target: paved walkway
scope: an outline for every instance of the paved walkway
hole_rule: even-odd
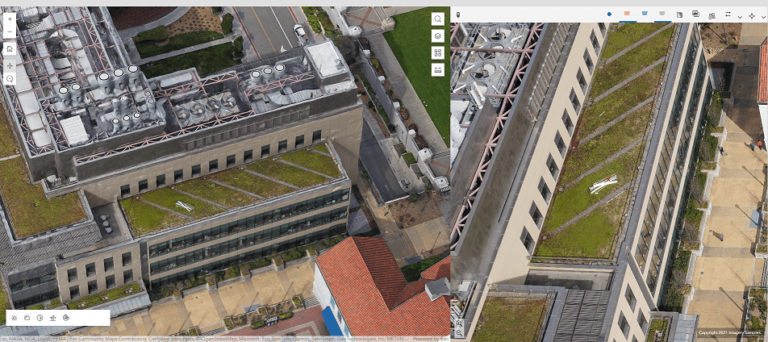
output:
[[[270,271],[252,276],[250,281],[240,281],[209,291],[204,290],[187,295],[181,300],[167,302],[153,306],[146,310],[112,321],[109,327],[95,327],[82,331],[77,335],[86,336],[169,336],[196,326],[203,333],[223,328],[222,320],[226,317],[245,313],[245,308],[255,304],[270,305],[289,299],[297,294],[307,298],[315,297],[312,291],[314,278],[315,262],[305,262],[279,271]],[[284,330],[302,324],[302,317],[311,314],[310,309],[296,312],[296,318],[282,322],[276,326]],[[327,334],[324,325],[315,328],[313,336]],[[258,330],[259,334],[270,331],[265,328]],[[303,328],[299,327],[298,336]]]
[[[651,103],[655,97],[655,95],[650,97],[616,118],[605,124],[584,138],[578,141],[580,145],[588,141],[606,131],[607,129],[620,122],[628,115],[639,110],[646,105]]]
[[[169,25],[182,17],[191,7],[178,7],[167,15],[155,21],[142,25],[119,31],[118,32],[123,39],[135,37],[139,33],[163,25]]]
[[[141,65],[152,62],[188,53],[204,49],[210,47],[223,44],[231,44],[234,40],[235,37],[231,35],[224,36],[224,38],[209,42],[193,46],[170,52],[142,59],[136,60],[133,59],[134,55],[131,56],[133,62],[137,65]],[[135,45],[132,45],[131,51],[135,51]],[[138,52],[135,53],[138,55]]]
[[[367,37],[373,50],[395,91],[400,97],[404,107],[407,108],[411,118],[419,128],[419,132],[424,138],[434,154],[440,153],[448,149],[445,142],[436,128],[419,97],[405,74],[396,57],[382,34],[375,34]]]
[[[633,148],[637,146],[645,140],[645,137],[641,137],[629,145],[609,157],[591,169],[582,174],[572,181],[568,183],[565,187],[565,190],[577,184],[586,177],[592,174],[601,170],[604,166],[609,164],[629,151]]]
[[[603,206],[607,203],[620,195],[629,189],[634,182],[631,180],[619,188],[615,190],[605,197],[585,210],[581,212],[577,215],[561,226],[547,233],[548,235],[553,236],[557,234],[577,222],[591,213],[595,210]]]
[[[671,23],[666,25],[660,29],[642,39],[631,45],[625,49],[605,60],[605,64],[611,63],[613,61],[619,58],[631,50],[647,41],[658,34],[675,25]]]
[[[128,29],[135,26],[137,27],[150,22],[157,20],[170,13],[177,8],[173,7],[143,7],[124,7],[120,8],[118,17],[113,16],[112,19],[116,29],[119,31]]]
[[[734,81],[733,94],[736,100],[733,107],[728,109],[725,125],[728,134],[722,145],[727,154],[718,158],[720,170],[712,182],[709,200],[713,208],[707,218],[702,240],[704,251],[702,257],[696,257],[691,283],[695,290],[694,299],[689,302],[687,313],[700,315],[699,330],[728,330],[741,328],[744,311],[744,292],[747,286],[761,286],[764,260],[756,260],[751,252],[756,239],[757,229],[749,227],[750,214],[763,199],[765,177],[763,171],[766,161],[766,151],[752,151],[742,138],[745,134],[756,136],[761,133],[758,110],[754,102],[758,77],[747,69],[738,67],[757,65],[758,51],[738,53],[736,77]],[[724,233],[724,242],[716,237],[715,233]]]
[[[283,336],[289,333],[293,333],[296,337],[305,336],[328,336],[330,335],[326,328],[322,314],[322,308],[319,304],[307,309],[295,312],[293,317],[288,320],[279,321],[276,325],[255,329],[246,327],[224,335],[226,336]]]
[[[739,43],[740,46],[749,45],[760,45],[766,39],[766,35],[768,32],[768,24],[764,23],[746,23],[742,24],[742,28],[739,37],[740,40]]]
[[[662,64],[666,59],[666,54],[665,56],[656,61],[652,64],[646,67],[637,73],[629,77],[623,81],[598,96],[594,100],[594,102],[598,102],[612,93],[638,78],[648,72],[652,70],[656,67]]]
[[[367,183],[360,176],[357,184],[362,195],[364,202],[369,204],[368,206],[380,231],[382,238],[386,240],[387,245],[396,261],[399,267],[407,265],[406,259],[412,257],[417,254],[417,247],[414,246],[407,234],[402,231],[392,219],[392,216],[387,205],[377,206],[370,189]]]

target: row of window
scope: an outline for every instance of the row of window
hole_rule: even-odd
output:
[[[251,251],[228,258],[200,266],[196,268],[160,278],[150,281],[153,288],[170,284],[174,284],[189,279],[198,278],[202,276],[228,268],[228,267],[272,255],[303,245],[326,239],[332,236],[346,233],[346,224],[344,223],[316,232],[312,233],[269,246]]]
[[[526,227],[524,227],[521,236],[521,241],[529,254],[532,254],[535,246],[535,241],[533,240]],[[541,195],[545,203],[549,203],[552,194],[543,176],[538,184],[538,191]],[[535,202],[532,202],[529,214],[539,229],[543,223],[543,216]],[[554,142],[557,150],[564,158],[567,152],[567,147],[558,129],[556,133]],[[574,125],[567,110],[565,108],[561,119],[569,135],[573,134]],[[559,168],[550,154],[547,161],[547,166],[550,173],[556,182],[559,174]],[[573,88],[569,96],[574,109],[577,116],[580,112],[581,106],[580,101]],[[580,68],[579,68],[576,75],[578,81],[582,91],[586,96],[587,86],[587,82]],[[584,60],[591,75],[594,66],[588,49],[585,49]],[[590,37],[596,56],[599,52],[600,46],[593,29]],[[602,23],[598,23],[602,35],[604,36],[606,32],[606,26]]]
[[[212,258],[241,249],[250,247],[254,245],[296,233],[333,222],[346,217],[348,208],[344,207],[303,219],[227,241],[173,257],[167,258],[151,264],[150,268],[151,274],[161,273],[177,267],[180,267]]]
[[[683,131],[680,145],[676,153],[674,174],[670,182],[667,198],[666,205],[661,217],[662,219],[657,236],[657,243],[653,258],[652,267],[646,279],[648,285],[651,291],[655,292],[656,284],[660,274],[661,263],[666,245],[669,231],[672,227],[674,219],[672,215],[677,202],[677,196],[682,176],[682,172],[685,165],[685,158],[692,133],[693,125],[698,108],[700,92],[694,88],[690,101],[685,125]],[[703,54],[700,57],[702,62],[696,76],[695,85],[701,88],[705,75],[706,67]]]
[[[623,334],[625,338],[629,339],[629,333],[630,327],[628,322],[622,311],[620,315],[618,323],[619,327]],[[638,323],[640,326],[643,332],[647,327],[648,322],[641,310],[638,310]],[[633,337],[633,341],[637,341],[637,337]]]
[[[230,235],[235,234],[277,221],[281,220],[343,202],[348,201],[349,197],[349,189],[344,189],[332,193],[255,215],[239,220],[201,231],[176,238],[156,244],[150,245],[149,250],[150,258],[158,257],[165,254],[197,245]]]
[[[92,280],[87,283],[87,294],[91,294],[99,292],[97,280]],[[127,270],[123,272],[123,284],[127,284],[133,281],[133,270]],[[80,296],[80,286],[76,285],[70,287],[70,298],[74,299]],[[114,288],[116,283],[115,279],[115,275],[110,275],[106,277],[106,289]]]
[[[630,307],[633,314],[637,303],[637,300],[633,292],[629,286],[626,287],[625,297]],[[626,338],[629,332],[629,325],[622,311],[619,320],[619,327]],[[648,321],[642,311],[643,310],[638,310],[637,314],[638,316],[637,320],[640,327],[643,332],[647,329]],[[636,337],[632,339],[636,341]]]
[[[95,276],[97,272],[96,269],[96,262],[90,263],[85,265],[86,277],[89,278]],[[123,268],[124,267],[132,264],[132,252],[127,252],[122,254],[121,258]],[[78,275],[77,268],[72,268],[67,270],[68,282],[72,282],[77,281]],[[104,267],[104,271],[108,272],[114,269],[114,262],[112,256],[103,260]]]
[[[183,168],[173,172],[173,183],[179,183],[185,180]],[[130,183],[120,187],[121,198],[130,197],[132,192]],[[202,175],[201,163],[191,166],[191,177],[194,178]],[[208,173],[212,173],[219,170],[218,159],[209,160]],[[226,156],[226,168],[230,168],[236,166],[236,154]],[[243,162],[246,163],[253,161],[253,149],[243,151]],[[283,140],[278,142],[278,149],[277,153],[285,153],[288,149],[288,140]],[[270,145],[265,145],[261,147],[261,159],[271,156],[271,149]],[[156,189],[166,185],[166,179],[165,174],[156,176]],[[294,149],[302,148],[304,145],[304,135],[300,135],[295,137]],[[146,179],[138,182],[138,193],[148,191],[148,180]],[[313,131],[312,138],[312,144],[319,143],[322,138],[322,134],[321,130]]]
[[[647,210],[642,234],[638,244],[635,258],[641,270],[644,268],[651,239],[651,235],[656,222],[657,213],[659,209],[664,184],[666,180],[667,171],[670,165],[673,147],[676,137],[679,120],[687,94],[690,80],[690,71],[691,67],[694,63],[694,55],[696,50],[689,48],[683,67],[683,73],[675,96],[668,128],[666,134],[663,148],[661,152],[659,167],[655,176],[653,187],[650,196],[650,202]],[[689,111],[687,121],[687,125],[692,125],[695,113]],[[648,283],[655,283],[656,276],[649,276],[648,280],[653,279],[655,281]],[[660,253],[656,253],[660,256],[655,261],[655,263],[661,263]],[[691,47],[698,47],[698,43],[692,42]],[[697,78],[705,76],[699,69],[700,72]],[[685,127],[689,130],[687,134],[690,134],[690,127]],[[697,79],[696,83],[701,84]]]
[[[56,276],[55,269],[52,273],[49,266],[48,268],[46,264],[35,268],[29,271],[33,271],[26,274],[35,275],[37,276],[24,279],[15,283],[10,284],[9,287],[12,292],[15,292],[33,287],[47,282],[56,280]],[[42,275],[36,275],[42,273]]]

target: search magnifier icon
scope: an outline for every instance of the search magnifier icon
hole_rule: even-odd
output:
[[[431,22],[432,26],[444,26],[444,19],[445,13],[441,12],[432,12],[431,15]]]

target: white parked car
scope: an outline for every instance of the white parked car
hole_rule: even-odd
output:
[[[308,43],[308,38],[305,31],[302,26],[301,24],[296,24],[294,27],[294,32],[299,40],[300,44],[304,45],[304,44]]]

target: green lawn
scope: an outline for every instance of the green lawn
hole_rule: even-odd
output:
[[[139,53],[141,58],[146,58],[158,55],[209,42],[218,39],[225,38],[222,33],[211,31],[194,31],[175,35],[168,39],[168,43],[162,46],[157,45],[153,42],[137,43],[136,48]]]
[[[625,49],[636,42],[667,25],[667,23],[628,23],[610,33],[609,37],[602,55],[603,60],[609,58]]]
[[[128,198],[120,201],[121,206],[125,212],[129,225],[133,231],[134,236],[138,237],[170,227],[176,226],[186,222],[186,219],[174,214],[157,208],[142,202],[134,198]]]
[[[431,26],[430,16],[432,12],[445,12],[445,19],[449,18],[449,7],[429,7],[393,16],[396,23],[395,30],[383,34],[420,99],[426,103],[425,108],[447,146],[450,146],[449,138],[450,134],[449,77],[431,77],[431,63],[439,62],[431,59],[431,51],[429,47],[439,45],[431,43],[430,34],[431,30],[441,28]],[[446,37],[443,45],[447,54],[449,50],[449,39]],[[445,30],[445,35],[449,37],[450,31],[448,26],[444,26]],[[449,63],[445,63],[447,71]]]
[[[567,184],[585,172],[591,169],[609,157],[643,136],[646,127],[651,118],[652,104],[648,104],[639,110],[631,113],[621,121],[612,126],[602,133],[595,137],[581,144],[574,150],[570,152],[563,167],[562,178],[562,184]]]
[[[0,158],[5,158],[17,154],[16,151],[18,147],[14,136],[12,132],[11,127],[5,112],[4,108],[0,105]]]
[[[77,193],[70,193],[66,195],[47,199],[41,184],[30,185],[23,158],[14,158],[0,162],[0,188],[8,215],[10,216],[15,234],[19,238],[35,235],[84,220],[86,216]]]
[[[244,194],[244,193],[221,186],[207,180],[198,178],[199,179],[194,179],[175,185],[175,188],[189,193],[196,196],[200,197],[231,208],[235,208],[244,206],[255,203],[259,201],[257,198]]]
[[[265,159],[247,166],[247,169],[272,178],[303,188],[323,183],[327,180],[327,178],[278,161],[274,161],[270,159]]]
[[[79,310],[84,309],[109,302],[135,294],[139,293],[141,290],[139,283],[134,283],[103,292],[90,295],[74,301],[67,305],[70,310]],[[80,306],[84,303],[84,306]]]
[[[338,166],[334,161],[333,158],[317,153],[305,150],[297,150],[280,156],[280,158],[286,161],[332,177],[337,178],[341,176],[341,172]]]
[[[473,342],[537,341],[547,312],[548,300],[544,299],[527,299],[519,298],[487,297],[472,339]]]
[[[233,53],[235,53],[235,48],[231,43],[228,42],[185,54],[168,58],[142,65],[140,66],[147,79],[177,71],[194,67],[202,78],[210,74],[235,65],[240,64],[240,60],[234,60]]]
[[[643,101],[655,95],[659,81],[664,65],[662,64],[641,76],[597,102],[590,107],[586,108],[579,121],[579,126],[576,139],[578,140],[585,137],[599,128],[637,105]]]
[[[210,178],[235,187],[247,191],[265,198],[268,198],[277,196],[292,192],[294,189],[282,185],[237,169],[233,169],[222,172],[210,176]]]
[[[3,289],[2,283],[2,279],[0,279],[0,325],[4,325],[6,320],[6,310],[10,309],[9,308],[9,305],[8,298],[6,294]]]
[[[426,259],[400,268],[407,282],[418,281],[421,277],[421,273],[431,267],[445,258],[444,256],[439,256],[427,259]]]
[[[318,144],[313,147],[315,150],[329,154],[330,154],[328,147],[324,144]]]
[[[612,62],[608,64],[602,69],[598,69],[590,91],[593,97],[599,96],[612,87],[652,64],[667,54],[671,37],[674,32],[675,28],[671,27],[653,37],[644,43],[636,47]],[[613,37],[609,36],[609,43]]]
[[[615,190],[619,188],[630,181],[636,170],[636,166],[639,160],[644,145],[642,144],[634,148],[604,167],[599,171],[583,179],[578,183],[562,192],[554,195],[553,201],[541,232],[547,233],[558,228],[580,213],[587,209]],[[608,186],[595,195],[590,194],[588,189],[595,182],[612,175],[616,174],[618,178],[618,183]]]
[[[169,188],[161,188],[140,195],[140,198],[144,200],[161,206],[194,218],[199,219],[215,215],[225,211],[218,207],[175,191]],[[176,205],[179,200],[194,207],[190,212],[185,209]]]
[[[630,192],[625,192],[583,218],[559,233],[539,242],[536,248],[535,256],[544,257],[560,257],[609,259],[613,257],[613,245],[616,235],[621,228],[621,221],[627,201],[630,196]]]

